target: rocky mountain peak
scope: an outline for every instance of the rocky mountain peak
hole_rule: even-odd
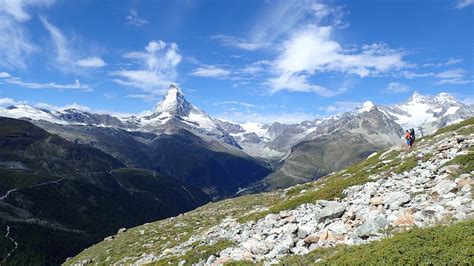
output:
[[[421,94],[417,91],[416,90],[408,100],[408,102],[415,102],[420,103],[425,102],[430,100],[430,98]]]
[[[443,92],[441,93],[440,93],[436,96],[435,96],[434,100],[439,104],[453,103],[457,103],[457,101],[455,97],[447,93]]]
[[[163,100],[159,103],[155,109],[155,113],[168,113],[173,115],[184,116],[188,115],[192,107],[192,105],[185,99],[184,95],[179,87],[175,84],[171,84],[169,89]]]

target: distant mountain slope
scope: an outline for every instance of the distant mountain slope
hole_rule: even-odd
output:
[[[260,180],[270,173],[270,169],[263,163],[249,156],[242,151],[231,146],[209,138],[203,138],[183,129],[176,131],[172,134],[129,131],[116,128],[72,125],[59,125],[46,122],[35,122],[40,126],[73,142],[85,144],[95,147],[113,156],[129,167],[137,167],[155,171],[163,175],[172,176],[185,183],[197,186],[214,199],[218,199],[231,196],[241,188]]]
[[[346,167],[365,158],[374,152],[392,145],[401,144],[400,136],[404,133],[402,128],[390,119],[376,107],[372,105],[368,108],[360,109],[353,112],[345,113],[333,118],[322,121],[313,132],[306,136],[305,140],[293,146],[290,153],[281,163],[280,167],[273,173],[261,181],[249,188],[247,192],[267,190],[272,190],[310,181]]]
[[[172,178],[146,170],[125,168],[121,162],[109,155],[91,146],[72,143],[50,133],[26,121],[0,117],[0,230],[3,236],[0,240],[0,254],[10,265],[51,265],[58,264],[73,254],[123,227],[130,227],[147,222],[172,216],[188,211],[208,202],[208,196],[198,189]]]

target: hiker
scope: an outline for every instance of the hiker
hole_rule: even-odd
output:
[[[407,148],[411,148],[410,144],[411,134],[410,136],[410,132],[411,131],[407,130],[405,132],[405,140],[407,147]]]
[[[410,138],[409,145],[411,149],[415,140],[415,131],[412,127],[410,130]]]

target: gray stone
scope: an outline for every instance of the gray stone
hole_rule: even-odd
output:
[[[395,191],[397,192],[393,192],[389,193],[383,197],[384,199],[384,204],[390,208],[391,209],[395,209],[409,202],[410,202],[411,198],[410,195],[404,192],[400,191]]]
[[[378,231],[378,227],[371,223],[365,223],[355,229],[355,235],[359,237],[364,239],[369,237],[377,233]]]
[[[324,204],[322,209],[317,212],[316,213],[316,219],[318,222],[322,222],[326,220],[327,219],[331,219],[340,218],[344,213],[346,208],[344,204],[333,201],[324,201]]]
[[[309,235],[310,234],[315,230],[315,228],[311,226],[307,226],[307,225],[305,226],[300,226],[299,225],[297,234],[298,238],[302,239]]]
[[[125,232],[128,230],[125,228],[120,228],[117,233],[118,234],[120,234]]]
[[[335,233],[336,234],[341,235],[347,233],[347,228],[346,224],[342,221],[337,221],[335,222],[330,224],[325,228]]]
[[[456,184],[452,181],[448,180],[441,180],[434,188],[434,189],[437,193],[441,195],[446,194],[456,188]]]

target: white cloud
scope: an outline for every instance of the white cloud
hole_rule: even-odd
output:
[[[331,90],[319,85],[311,84],[308,80],[308,75],[300,74],[296,74],[284,73],[278,77],[268,79],[267,84],[270,88],[268,91],[269,94],[273,94],[283,90],[297,92],[312,92],[324,97],[329,97],[337,95],[345,92],[347,88],[342,88],[335,90]]]
[[[243,38],[239,38],[231,36],[220,34],[219,35],[215,35],[210,38],[219,41],[222,45],[226,46],[240,49],[244,50],[251,51],[257,50],[270,47],[272,43],[262,42],[251,42]]]
[[[137,10],[133,9],[132,8],[129,12],[129,13],[130,14],[125,17],[126,21],[127,24],[139,27],[143,26],[144,24],[148,24],[148,21],[145,19],[139,17],[138,14]]]
[[[426,67],[439,67],[452,65],[457,64],[463,61],[463,59],[457,58],[448,58],[446,61],[437,63],[426,63],[421,66]]]
[[[212,77],[216,78],[229,76],[231,73],[230,71],[214,66],[206,66],[204,67],[199,67],[190,73],[191,75],[199,77]]]
[[[285,73],[292,73],[305,72],[312,74],[317,72],[332,71],[354,74],[363,77],[404,67],[406,64],[402,59],[402,54],[389,48],[383,44],[364,45],[359,53],[346,54],[339,43],[331,39],[331,33],[333,28],[329,26],[321,27],[313,25],[309,25],[297,33],[285,43],[283,52],[276,61],[276,69]]]
[[[408,85],[396,82],[392,82],[388,84],[385,90],[386,92],[391,93],[402,93],[407,92],[411,89],[410,88]]]
[[[179,52],[178,44],[172,43],[166,43],[160,40],[158,41],[150,41],[148,45],[143,49],[146,51],[135,51],[124,54],[123,57],[132,60],[138,64],[138,69],[130,70],[121,70],[110,72],[110,75],[118,77],[115,82],[122,85],[131,86],[142,89],[145,92],[155,95],[160,95],[164,93],[171,83],[175,82],[177,75],[176,69],[182,58]]]
[[[455,7],[459,9],[461,9],[474,4],[474,0],[458,0]]]
[[[0,78],[8,78],[12,76],[8,73],[6,72],[5,72],[0,72]]]
[[[25,88],[32,89],[48,89],[67,90],[90,91],[92,91],[92,89],[89,85],[85,84],[81,84],[79,80],[77,79],[73,82],[75,83],[67,84],[59,84],[54,82],[44,83],[26,82],[17,77],[10,77],[12,78],[3,79],[4,82],[15,85]]]
[[[51,5],[54,1],[46,0],[0,0],[0,66],[12,69],[22,69],[26,68],[26,59],[30,54],[36,50],[36,46],[28,39],[28,31],[23,27],[23,23],[29,20],[32,16],[26,10],[35,7],[43,7]]]
[[[103,67],[106,65],[104,61],[99,57],[89,57],[87,58],[81,59],[76,61],[76,65],[83,67],[87,67],[98,68]]]
[[[436,83],[440,85],[449,84],[466,84],[474,82],[474,80],[465,79],[465,76],[467,73],[464,69],[460,68],[457,69],[454,69],[446,71],[441,72],[435,75],[440,80]]]
[[[334,28],[331,26],[318,26],[309,24],[296,31],[290,38],[283,43],[283,47],[280,54],[274,62],[273,71],[275,76],[267,80],[271,87],[270,92],[274,93],[282,90],[295,91],[313,92],[323,96],[331,96],[336,95],[344,91],[344,89],[340,89],[333,91],[318,85],[314,85],[309,82],[310,78],[320,73],[330,72],[356,75],[362,78],[370,76],[378,75],[403,68],[407,65],[402,59],[403,56],[401,52],[391,49],[386,44],[377,44],[365,45],[351,53],[346,52],[339,43],[332,39],[332,32]]]
[[[0,98],[0,106],[9,106],[14,105],[25,104],[28,102],[26,101],[16,101],[10,98]]]

